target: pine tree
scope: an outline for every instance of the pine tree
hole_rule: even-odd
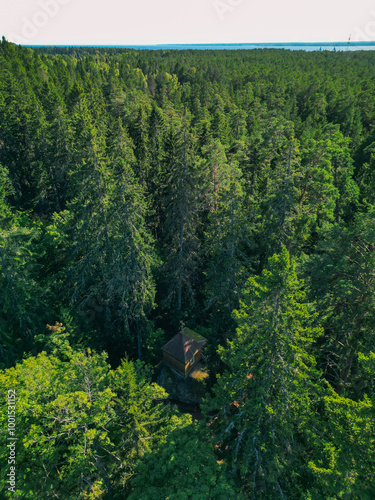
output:
[[[199,190],[200,184],[198,174],[200,165],[194,155],[191,145],[191,137],[187,129],[186,117],[182,128],[177,131],[170,129],[166,147],[165,165],[164,169],[166,178],[164,195],[165,217],[162,236],[163,240],[163,254],[166,292],[165,303],[169,306],[173,305],[177,312],[177,316],[181,315],[182,311],[192,304],[194,299],[194,282],[197,263],[197,237],[198,211],[200,207],[200,199]]]
[[[310,294],[312,300],[317,300],[325,332],[325,339],[321,346],[320,362],[325,371],[326,376],[338,392],[355,397],[357,393],[357,357],[359,352],[368,353],[374,346],[373,326],[374,322],[374,285],[373,281],[375,258],[374,208],[370,207],[368,212],[358,214],[350,227],[336,226],[325,232],[322,241],[317,248],[317,252],[306,265],[306,270],[310,276]]]
[[[40,224],[32,222],[28,216],[14,212],[8,203],[14,192],[7,169],[0,165],[0,305],[0,339],[1,343],[0,354],[0,366],[10,366],[27,351],[34,347],[34,336],[43,323],[43,319],[47,309],[46,296],[49,292],[43,289],[37,279],[37,260],[35,255],[37,248],[35,241],[40,236]]]
[[[375,370],[375,355],[372,351],[369,355],[359,354],[362,380],[368,379],[370,392],[357,400],[350,399],[339,395],[331,388],[324,399],[320,428],[319,439],[315,441],[316,445],[312,451],[308,466],[314,477],[314,484],[309,490],[308,498],[312,500],[318,500],[322,498],[357,498],[361,500],[368,500],[372,498],[375,485],[375,461],[373,455],[373,451],[375,443],[375,400],[373,391]]]
[[[137,353],[142,358],[142,332],[147,313],[153,307],[154,293],[152,270],[154,263],[153,242],[145,223],[145,216],[147,209],[143,190],[137,181],[129,163],[133,160],[132,144],[119,121],[112,126],[110,148],[106,156],[106,139],[91,122],[84,108],[78,118],[77,128],[81,130],[80,151],[85,152],[76,168],[75,181],[82,187],[69,207],[75,216],[73,223],[72,259],[70,265],[70,283],[74,290],[70,299],[84,309],[88,302],[94,302],[101,311],[100,326],[107,340],[107,348],[118,350],[118,341],[123,348]]]
[[[281,253],[269,258],[268,267],[259,278],[250,278],[244,291],[239,311],[234,312],[238,327],[235,338],[219,351],[228,370],[219,379],[212,398],[208,397],[205,403],[205,412],[214,415],[210,425],[220,451],[231,467],[242,479],[248,498],[300,498],[301,484],[297,483],[301,465],[300,444],[309,421],[314,393],[315,361],[311,353],[311,344],[321,332],[320,328],[313,326],[314,317],[305,301],[302,283],[296,276],[295,266],[284,246]]]
[[[206,299],[206,307],[210,311],[211,319],[210,323],[215,336],[215,345],[219,343],[223,335],[228,335],[233,328],[233,322],[231,318],[232,311],[238,306],[238,302],[250,265],[246,257],[251,235],[244,205],[244,194],[240,171],[235,163],[228,164],[224,148],[218,140],[214,140],[202,150],[206,157],[203,167],[206,175],[205,202],[208,213],[205,235],[205,243],[203,247],[206,279],[205,291]]]

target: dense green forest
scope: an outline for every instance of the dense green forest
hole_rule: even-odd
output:
[[[198,51],[142,51],[110,48],[26,48],[3,41],[0,46],[0,385],[3,396],[1,418],[1,498],[48,499],[214,500],[241,499],[371,500],[375,498],[375,53],[371,52],[309,52],[280,50]],[[158,403],[168,396],[152,376],[161,358],[161,347],[178,332],[183,324],[207,338],[206,353],[210,376],[199,422],[170,406]],[[16,488],[9,488],[7,391],[16,392]]]

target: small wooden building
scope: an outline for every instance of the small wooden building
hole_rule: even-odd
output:
[[[185,327],[167,343],[162,347],[164,362],[185,376],[189,373],[194,366],[201,360],[202,354],[202,349],[207,341],[201,336],[199,334]]]

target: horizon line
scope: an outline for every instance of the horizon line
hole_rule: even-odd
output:
[[[121,48],[132,47],[149,47],[172,46],[203,46],[220,45],[224,46],[243,45],[276,45],[280,46],[299,45],[330,45],[328,46],[337,45],[370,45],[375,44],[375,40],[370,41],[339,41],[329,42],[325,41],[307,42],[231,42],[196,42],[192,43],[188,42],[181,42],[175,43],[171,42],[155,43],[124,43],[114,44],[110,43],[78,44],[56,44],[52,43],[40,44],[15,44],[18,45],[22,45],[26,47],[117,47]]]

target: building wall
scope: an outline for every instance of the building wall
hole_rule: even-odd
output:
[[[165,351],[163,351],[163,360],[178,370],[186,375],[198,362],[201,358],[202,354],[202,349],[201,349],[197,351],[196,352],[194,356],[194,362],[191,366],[188,362],[186,365],[180,361],[175,358],[171,355]]]
[[[191,366],[188,362],[186,365],[185,370],[185,374],[189,372],[198,362],[201,358],[202,354],[202,349],[201,349],[197,351],[196,352],[194,355],[194,362]]]
[[[183,373],[185,373],[185,364],[181,362],[172,356],[168,353],[164,351],[163,352],[163,360],[168,363],[172,366],[178,370]]]

